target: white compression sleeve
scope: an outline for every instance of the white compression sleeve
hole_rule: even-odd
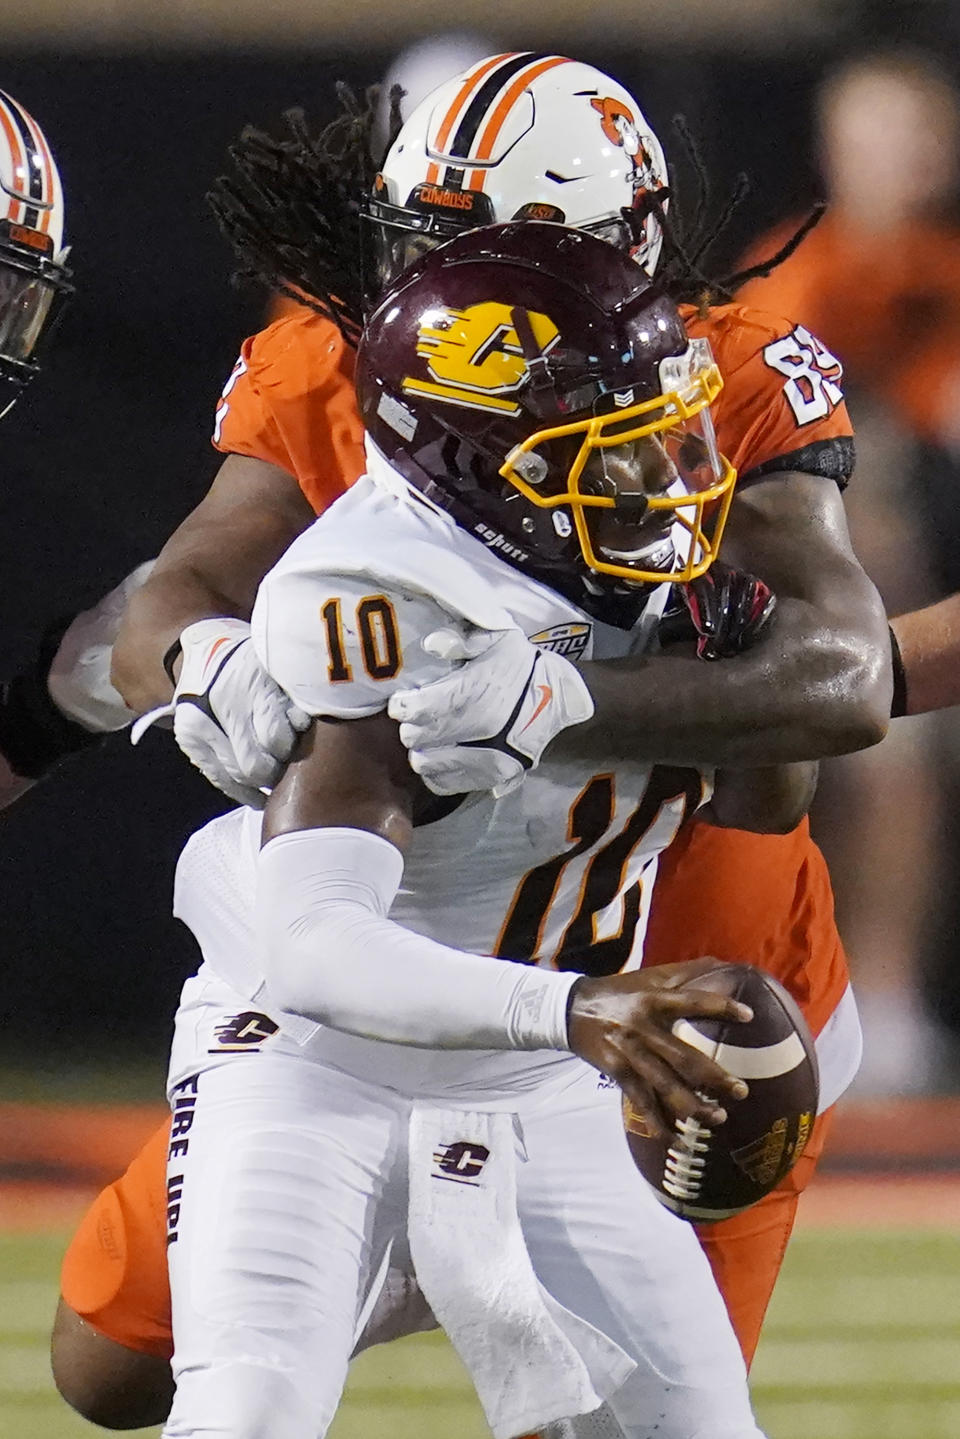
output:
[[[403,858],[395,846],[370,832],[343,828],[301,830],[274,838],[259,852],[257,930],[270,996],[285,1009],[352,1034],[422,1047],[477,1049],[568,1049],[566,1014],[568,994],[578,974],[561,973],[458,950],[415,933],[386,918],[402,878]]]

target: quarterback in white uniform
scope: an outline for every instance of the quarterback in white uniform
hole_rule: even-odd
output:
[[[191,839],[178,866],[176,909],[198,938],[205,964],[183,993],[169,1076],[174,1119],[168,1187],[176,1388],[166,1439],[323,1436],[337,1407],[349,1356],[388,1264],[411,1263],[425,1297],[466,1363],[497,1439],[608,1407],[628,1439],[757,1439],[739,1348],[694,1233],[661,1208],[632,1165],[622,1135],[619,1085],[657,1126],[691,1115],[715,1125],[746,1088],[671,1034],[679,1016],[749,1017],[740,1005],[696,989],[697,964],[636,972],[656,857],[690,811],[710,801],[713,776],[621,762],[596,772],[554,745],[539,766],[538,721],[549,706],[564,705],[570,723],[589,721],[593,705],[569,657],[633,655],[650,647],[671,578],[687,580],[710,565],[735,477],[714,446],[708,403],[721,384],[706,348],[689,342],[676,311],[626,256],[582,232],[528,222],[471,233],[428,255],[386,297],[369,324],[358,360],[358,393],[369,436],[369,473],[293,545],[262,585],[251,623],[260,662],[305,713],[318,717],[262,815],[248,809],[218,819]],[[523,634],[541,646],[519,705],[496,740],[529,771],[522,785],[439,804],[414,781],[387,706],[392,693],[431,681],[469,649],[471,626]],[[701,523],[707,505],[718,515],[710,539]]]

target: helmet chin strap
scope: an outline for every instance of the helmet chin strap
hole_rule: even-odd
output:
[[[553,391],[554,379],[547,355],[536,339],[528,312],[524,307],[516,306],[511,311],[511,320],[519,340],[524,358],[527,363],[530,379],[530,386],[534,392]]]

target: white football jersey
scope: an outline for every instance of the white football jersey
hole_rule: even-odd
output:
[[[467,622],[492,629],[516,625],[536,643],[558,649],[570,659],[615,658],[645,651],[652,645],[669,586],[654,591],[637,625],[629,632],[598,623],[560,595],[520,573],[425,500],[374,454],[369,473],[292,545],[261,585],[252,620],[253,643],[265,668],[302,708],[313,715],[366,716],[384,709],[393,691],[427,683],[446,672],[449,663],[424,652],[423,641],[433,631]],[[710,778],[692,770],[623,762],[595,768],[571,758],[553,759],[550,752],[515,791],[498,800],[488,793],[469,794],[450,814],[415,829],[390,917],[409,929],[464,950],[600,976],[639,964],[657,858],[685,818],[710,795]],[[254,885],[261,816],[249,810],[213,822],[191,839],[178,868],[177,911],[194,931],[211,966],[240,993],[265,999],[252,945],[239,942]],[[414,1086],[490,1089],[504,1080],[527,1082],[562,1055],[416,1051],[323,1030],[331,1063],[394,1084],[398,1065]],[[286,1026],[314,1047],[320,1027],[301,1019]],[[230,892],[211,882],[218,871]]]

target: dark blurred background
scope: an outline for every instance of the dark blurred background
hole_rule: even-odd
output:
[[[350,18],[296,5],[223,7],[192,0],[189,9],[126,7],[32,7],[28,16],[0,7],[0,83],[39,119],[56,153],[64,185],[77,294],[47,355],[44,373],[2,426],[0,614],[0,674],[22,665],[44,625],[90,601],[158,547],[209,484],[219,459],[208,443],[214,406],[243,337],[260,326],[266,297],[230,288],[230,257],[203,200],[231,141],[246,121],[273,128],[283,108],[301,103],[318,124],[334,114],[333,80],[364,86],[381,78],[402,45],[450,22],[436,7],[407,6],[387,24],[362,5]],[[160,1073],[179,986],[195,960],[191,940],[169,916],[172,871],[188,832],[226,805],[189,767],[166,734],[153,732],[133,751],[125,734],[82,756],[1,816],[3,1050],[6,1061],[69,1075],[70,1065],[142,1056]],[[672,154],[671,119],[682,111],[702,146],[718,200],[745,169],[753,187],[710,257],[722,274],[753,239],[786,216],[804,212],[820,189],[811,136],[815,87],[838,58],[879,41],[930,45],[949,65],[960,29],[955,5],[815,3],[801,8],[770,0],[631,6],[579,16],[561,5],[556,21],[521,19],[518,5],[495,12],[488,49],[556,46],[607,69],[635,93]],[[484,18],[478,5],[458,10],[457,23],[477,26]],[[384,37],[369,48],[362,33]]]

